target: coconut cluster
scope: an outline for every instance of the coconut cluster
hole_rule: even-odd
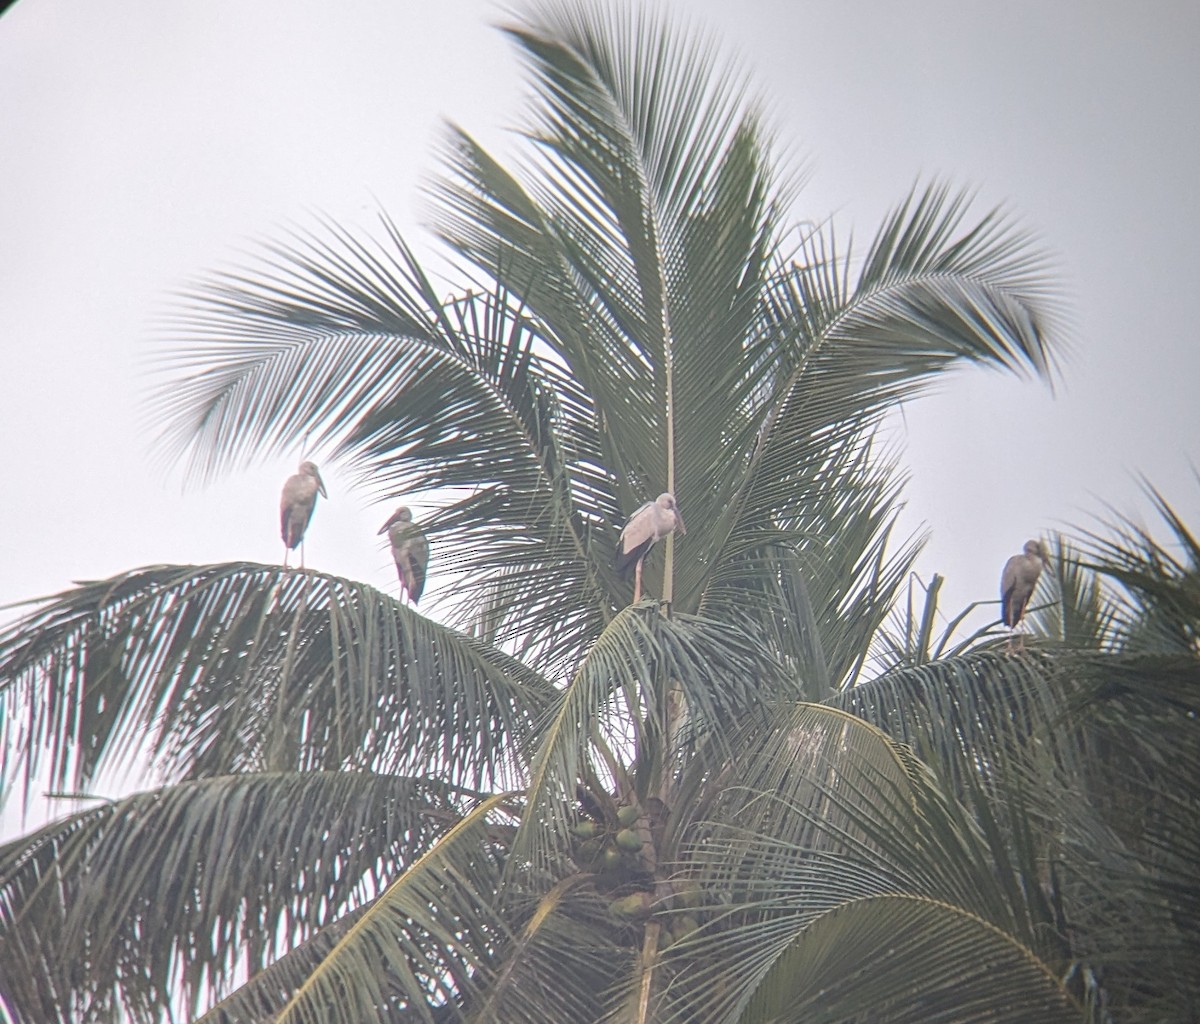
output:
[[[581,818],[572,828],[572,855],[580,870],[593,873],[596,890],[609,896],[609,912],[618,920],[633,924],[657,917],[661,925],[660,944],[665,947],[690,935],[701,926],[694,910],[703,904],[703,892],[697,884],[658,878],[657,850],[667,815],[666,807],[654,797],[640,803],[636,798],[599,801],[583,790],[579,795]]]

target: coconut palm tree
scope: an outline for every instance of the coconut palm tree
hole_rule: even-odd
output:
[[[1196,652],[1133,646],[1134,597],[1082,653],[1050,635],[1017,658],[987,637],[949,653],[899,639],[888,623],[920,542],[889,545],[900,484],[896,453],[875,440],[882,413],[963,360],[1039,377],[1051,373],[1057,326],[1043,256],[999,213],[972,216],[967,198],[937,184],[912,190],[861,254],[842,247],[830,228],[793,231],[794,190],[741,77],[701,37],[644,13],[546,0],[507,29],[531,74],[523,156],[511,171],[458,128],[449,131],[445,175],[432,191],[436,229],[462,273],[462,290],[445,299],[389,219],[372,239],[330,224],[267,247],[258,269],[206,277],[183,310],[158,406],[163,448],[203,476],[306,438],[352,469],[379,499],[430,491],[442,509],[426,526],[453,581],[450,627],[353,580],[266,565],[152,566],[41,602],[0,638],[5,777],[80,792],[141,759],[155,765],[160,787],[87,807],[0,848],[0,997],[13,1020],[438,1021],[1076,1020],[1120,1007],[1159,1020],[1195,1007],[1196,991],[1166,973],[1197,949],[1193,915],[1176,914],[1197,829],[1188,823],[1186,713],[1195,707]],[[675,493],[689,527],[648,564],[643,602],[611,568],[624,516],[664,489]],[[1173,755],[1165,766],[1149,760],[1154,740]]]

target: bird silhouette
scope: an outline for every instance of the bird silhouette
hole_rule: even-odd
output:
[[[1009,558],[1002,571],[1000,591],[1001,591],[1002,621],[1011,630],[1015,630],[1022,618],[1044,566],[1049,564],[1049,554],[1041,540],[1028,540],[1024,546],[1023,553]]]
[[[314,510],[318,494],[328,496],[316,465],[308,460],[299,464],[297,473],[289,477],[283,487],[280,506],[281,534],[285,546],[284,567],[288,565],[288,552],[300,546],[301,569],[304,567],[304,557],[303,540]]]
[[[412,512],[407,506],[400,506],[378,532],[379,536],[387,532],[403,593],[416,605],[424,589],[429,555],[429,544],[424,532],[412,522]]]
[[[653,501],[644,503],[629,518],[620,535],[615,555],[615,567],[619,574],[626,575],[632,566],[635,571],[635,586],[633,602],[637,603],[641,598],[643,564],[651,548],[660,540],[677,530],[681,535],[687,532],[674,495],[665,491]]]

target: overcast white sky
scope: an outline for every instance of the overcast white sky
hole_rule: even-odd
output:
[[[276,502],[297,457],[268,462],[188,493],[150,468],[141,404],[156,318],[174,287],[319,209],[350,225],[370,226],[377,201],[410,231],[419,253],[434,251],[420,224],[420,179],[435,167],[439,124],[451,118],[496,148],[519,113],[520,78],[515,53],[493,25],[501,10],[485,0],[210,0],[202,4],[145,0],[20,0],[0,18],[0,476],[0,605],[148,564],[281,559]],[[1058,255],[1078,345],[1059,392],[992,374],[964,371],[906,410],[908,529],[927,523],[933,537],[920,566],[948,576],[943,608],[951,615],[970,600],[994,598],[999,567],[1030,535],[1092,520],[1104,507],[1139,508],[1137,474],[1159,484],[1191,523],[1199,523],[1196,292],[1200,271],[1199,5],[1189,2],[915,0],[883,4],[840,0],[695,0],[672,5],[742,52],[771,104],[781,135],[812,168],[795,219],[834,217],[843,238],[852,227],[863,243],[916,179],[935,175],[979,189],[980,208],[1003,202]],[[393,505],[369,507],[317,452],[330,492],[308,533],[308,565],[397,591],[394,569],[376,532]]]

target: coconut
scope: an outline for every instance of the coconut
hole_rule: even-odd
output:
[[[612,901],[609,905],[610,912],[615,916],[630,919],[642,917],[649,915],[652,898],[650,894],[643,891],[639,891]]]
[[[613,846],[607,846],[604,851],[601,858],[601,866],[603,870],[610,871],[617,869],[621,865],[623,858],[620,850]]]
[[[615,839],[616,843],[621,849],[632,852],[640,850],[642,846],[642,838],[638,831],[630,828],[624,828],[617,832]]]
[[[601,830],[600,826],[596,822],[586,819],[575,824],[572,830],[575,836],[581,839],[588,839],[598,835]]]

